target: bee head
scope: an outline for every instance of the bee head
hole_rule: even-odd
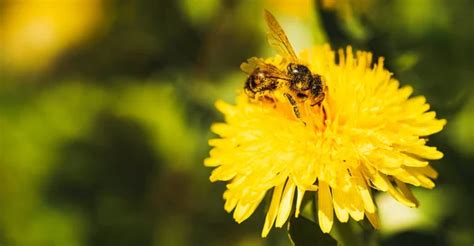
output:
[[[310,70],[305,66],[300,64],[290,63],[289,63],[287,67],[288,73],[295,76],[302,75],[310,74]]]

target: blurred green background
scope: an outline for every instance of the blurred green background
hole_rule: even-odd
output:
[[[474,14],[474,2],[470,0],[326,0],[322,1],[244,0],[163,0],[159,1],[87,0],[2,0],[0,7],[0,245],[290,245],[285,229],[273,229],[267,239],[260,238],[264,215],[261,208],[240,226],[223,210],[224,183],[211,184],[208,179],[211,170],[202,164],[209,151],[207,141],[212,135],[209,130],[210,123],[223,119],[212,106],[217,98],[232,102],[235,92],[243,86],[245,76],[239,69],[240,63],[251,56],[267,56],[275,54],[266,43],[262,11],[268,8],[280,20],[296,50],[327,41],[336,49],[351,43],[356,49],[366,49],[386,58],[386,65],[402,83],[414,85],[416,95],[424,94],[440,118],[447,118],[448,124],[443,132],[430,138],[430,143],[445,152],[444,159],[432,163],[440,174],[435,190],[414,189],[421,203],[420,209],[405,208],[383,193],[376,197],[383,226],[376,234],[380,245],[472,245],[474,241]]]

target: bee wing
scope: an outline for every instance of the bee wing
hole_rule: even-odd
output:
[[[269,29],[268,37],[268,42],[281,56],[290,58],[292,61],[296,61],[297,57],[292,46],[291,45],[285,33],[280,25],[274,16],[267,10],[264,10],[264,16],[265,20]]]
[[[272,75],[268,77],[270,77],[288,80],[290,79],[289,76],[275,66],[271,64],[267,63],[262,59],[260,59],[256,57],[252,57],[247,60],[247,62],[242,63],[240,67],[242,71],[250,75],[251,74],[258,68],[260,71],[264,72],[269,75]]]

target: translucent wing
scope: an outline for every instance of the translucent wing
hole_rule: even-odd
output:
[[[296,61],[297,57],[285,33],[280,25],[273,15],[267,10],[264,10],[264,16],[265,20],[269,29],[268,38],[268,42],[281,56],[289,58],[294,61]]]
[[[242,71],[243,71],[249,75],[250,75],[257,69],[260,71],[265,73],[268,78],[276,78],[280,79],[289,80],[290,79],[287,74],[286,74],[275,66],[271,64],[267,63],[262,59],[256,58],[257,57],[252,57],[247,60],[247,62],[242,63],[240,67]]]

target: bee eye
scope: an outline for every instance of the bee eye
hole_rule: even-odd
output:
[[[289,63],[287,67],[288,73],[293,74],[297,74],[299,72],[298,69],[298,65],[293,63]]]
[[[251,88],[256,88],[257,86],[257,84],[255,80],[251,80],[250,85]]]
[[[302,65],[300,65],[298,69],[301,73],[308,73],[309,71],[309,70],[306,66]]]

